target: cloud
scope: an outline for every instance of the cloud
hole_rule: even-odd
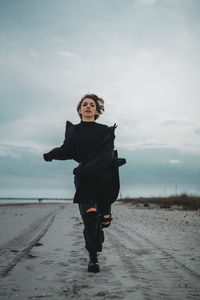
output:
[[[142,4],[152,5],[156,3],[158,1],[156,0],[136,0],[137,3]]]
[[[197,128],[194,130],[195,134],[200,135],[200,128]]]
[[[20,152],[25,151],[28,153],[42,153],[44,150],[44,145],[31,141],[24,141],[18,142],[16,141],[12,142],[6,141],[2,141],[0,144],[0,157],[4,157],[8,156],[9,157],[16,158],[20,156]]]
[[[58,51],[57,54],[63,57],[68,58],[74,58],[72,59],[77,58],[79,57],[76,55],[76,54],[69,51]]]
[[[171,159],[169,160],[170,164],[179,164],[181,162],[179,160]]]
[[[14,151],[10,150],[10,149],[1,143],[0,146],[0,158],[4,158],[8,157],[13,158],[17,158],[20,156],[14,152],[16,151]]]
[[[171,118],[171,116],[169,120],[161,121],[160,126],[175,126],[173,125],[178,126],[176,125],[185,126],[192,126],[196,125],[194,121],[192,120],[181,118],[177,115],[175,118]],[[166,118],[167,120],[167,117]]]
[[[6,40],[6,35],[2,34],[0,34],[0,39],[2,40]]]
[[[40,57],[39,52],[38,54],[35,50],[29,49],[29,53],[31,58],[35,60],[38,60]]]
[[[4,4],[5,9],[0,11],[1,42],[0,59],[1,68],[0,77],[1,86],[0,93],[1,102],[0,121],[0,157],[10,156],[10,162],[15,155],[20,155],[20,160],[24,155],[41,157],[40,152],[46,151],[62,143],[64,137],[65,123],[67,119],[75,123],[80,122],[75,109],[78,101],[86,92],[93,92],[103,97],[105,101],[105,112],[97,122],[111,125],[117,122],[116,145],[126,150],[133,149],[129,162],[134,160],[135,151],[146,151],[153,148],[152,158],[170,147],[184,153],[200,154],[200,125],[198,112],[200,107],[199,97],[200,89],[199,79],[200,45],[198,37],[198,4],[194,0],[190,6],[188,0],[176,1],[138,0],[124,2],[111,0],[99,2],[78,0],[79,9],[77,12],[77,2],[61,1],[61,5],[53,4],[49,6],[47,0],[30,2],[28,11],[24,0],[22,0],[20,6],[16,0],[14,7],[8,1]],[[166,166],[170,169],[181,169],[178,163],[186,161],[173,153],[165,157]],[[149,158],[144,157],[144,168]],[[131,183],[133,177],[129,174]],[[34,166],[34,162],[27,172]],[[11,168],[5,166],[5,170]],[[18,169],[14,167],[12,172]]]

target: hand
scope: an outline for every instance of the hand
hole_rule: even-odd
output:
[[[47,161],[52,161],[52,159],[48,153],[44,153],[43,156],[44,160]]]

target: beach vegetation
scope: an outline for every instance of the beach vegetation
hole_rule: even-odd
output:
[[[130,203],[137,206],[141,206],[141,205],[146,208],[152,208],[156,206],[157,207],[163,209],[168,209],[175,208],[175,207],[184,209],[195,210],[200,209],[200,196],[194,195],[190,195],[183,193],[185,194],[175,195],[171,195],[167,197],[137,197],[139,198],[126,197],[119,200],[117,201],[121,201],[125,203],[131,202]]]

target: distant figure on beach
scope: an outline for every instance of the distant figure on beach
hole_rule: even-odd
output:
[[[77,111],[81,119],[80,123],[73,125],[70,121],[66,121],[65,140],[61,146],[53,149],[49,152],[42,155],[45,161],[73,159],[80,164],[73,170],[76,191],[74,197],[74,203],[78,203],[79,209],[84,225],[84,232],[85,246],[89,253],[88,272],[93,272],[95,273],[100,271],[98,260],[97,253],[102,251],[102,245],[104,241],[104,233],[103,229],[109,227],[112,219],[111,214],[111,204],[117,199],[119,191],[119,172],[118,168],[127,162],[122,158],[118,158],[117,150],[114,150],[114,144],[116,123],[110,127],[106,125],[94,122],[104,112],[104,100],[93,94],[86,94],[79,102],[77,106]]]

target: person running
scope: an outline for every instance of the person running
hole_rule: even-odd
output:
[[[118,158],[117,150],[114,150],[114,144],[116,124],[109,126],[95,122],[104,111],[104,100],[94,94],[87,94],[82,97],[77,106],[77,111],[81,119],[80,123],[75,125],[68,121],[66,123],[65,138],[62,145],[53,149],[50,152],[42,154],[45,161],[74,159],[79,165],[73,170],[75,186],[76,190],[73,203],[78,203],[80,213],[83,221],[84,227],[83,233],[85,241],[85,247],[89,253],[88,272],[99,272],[100,270],[97,253],[102,251],[102,245],[104,241],[104,228],[108,228],[112,220],[111,213],[111,204],[117,199],[119,191],[119,173],[118,168],[127,162],[124,158]]]

